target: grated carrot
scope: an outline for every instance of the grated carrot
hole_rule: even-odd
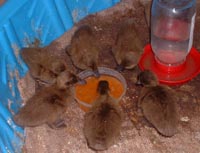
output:
[[[119,98],[122,94],[124,90],[123,85],[117,78],[107,75],[101,75],[99,78],[93,77],[94,76],[86,78],[86,82],[88,82],[84,85],[79,85],[81,84],[76,85],[75,89],[76,95],[77,98],[83,102],[90,104],[96,100],[98,96],[97,90],[98,82],[101,80],[107,80],[109,82],[110,94],[112,96],[115,98]]]

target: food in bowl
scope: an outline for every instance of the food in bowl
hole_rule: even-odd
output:
[[[89,71],[89,70],[81,72],[79,75],[80,78],[85,79],[86,83],[87,84],[81,85],[83,84],[77,84],[75,87],[75,97],[79,104],[81,109],[87,112],[92,105],[93,102],[97,99],[98,95],[97,89],[98,83],[99,81],[104,80],[108,81],[109,82],[110,94],[112,97],[118,100],[120,100],[125,93],[126,89],[126,82],[124,78],[121,74],[116,71],[112,69],[101,67],[99,67],[100,77],[98,78],[93,75],[93,72]]]

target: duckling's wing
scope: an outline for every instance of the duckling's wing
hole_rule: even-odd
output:
[[[163,115],[165,114],[162,112],[161,104],[160,106],[159,102],[155,102],[159,99],[155,98],[153,95],[149,95],[145,97],[142,102],[141,105],[144,115],[148,121],[154,125],[156,125],[158,122],[163,121],[164,117]]]
[[[41,91],[38,93],[37,93],[27,101],[26,105],[20,109],[18,113],[14,116],[14,120],[18,125],[23,126],[37,126],[45,123],[50,120],[54,121],[56,117],[59,113],[62,108],[62,106],[58,105],[54,96],[53,94],[52,96],[51,90],[48,89],[48,86]],[[51,101],[52,102],[48,102],[53,99],[55,101],[55,103]],[[52,97],[53,95],[53,98]]]
[[[176,116],[176,112],[173,95],[171,94],[174,94],[166,89],[158,88],[151,88],[144,98],[143,99],[141,103],[142,109],[145,117],[161,134],[167,136],[171,136],[175,134],[176,132],[176,120],[177,120]]]
[[[46,122],[48,116],[47,115],[47,108],[45,103],[44,103],[36,97],[35,96],[30,99],[25,106],[20,109],[18,113],[14,116],[14,120],[18,125],[23,126],[37,126],[42,124]]]
[[[116,111],[116,109],[112,107],[114,106],[107,104],[109,103],[101,103],[101,104],[93,110],[89,110],[91,111],[85,115],[84,129],[84,133],[90,147],[96,150],[104,150],[106,149],[113,144],[118,137],[120,133],[121,123],[121,116],[120,112]]]

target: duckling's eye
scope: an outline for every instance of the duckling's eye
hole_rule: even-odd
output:
[[[39,74],[41,74],[45,72],[46,70],[43,66],[39,64],[38,66],[39,68]]]
[[[141,75],[137,76],[137,82],[140,82],[141,84],[141,76],[139,76]]]

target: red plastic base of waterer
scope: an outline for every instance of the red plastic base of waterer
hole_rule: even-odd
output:
[[[149,44],[145,46],[144,52],[141,57],[139,62],[139,66],[141,70],[143,70],[147,69],[153,71],[157,76],[159,80],[159,82],[164,84],[171,85],[179,85],[184,83],[190,80],[199,74],[200,70],[200,53],[194,48],[192,48],[190,52],[187,56],[186,60],[181,64],[177,66],[167,66],[160,63],[156,60],[150,44]]]

